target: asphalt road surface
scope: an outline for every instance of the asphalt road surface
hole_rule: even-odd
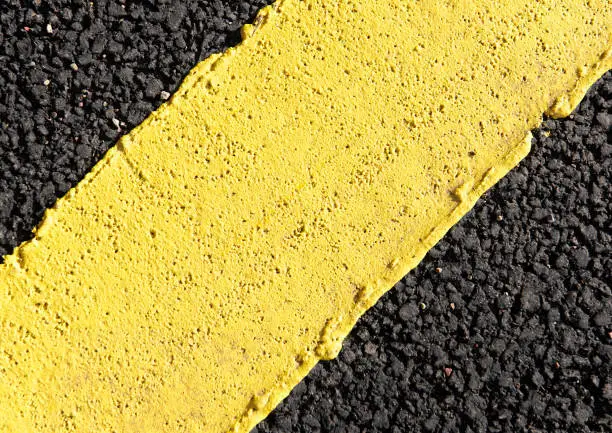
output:
[[[422,262],[359,321],[336,361],[322,362],[254,432],[299,432],[612,432],[612,185],[612,73],[608,72],[591,90],[575,114],[563,121],[546,120],[536,132],[531,155],[480,200],[475,209],[462,219]],[[2,0],[0,8],[0,256],[26,240],[46,209],[75,185],[118,138],[139,123],[167,98],[197,61],[239,42],[239,26],[252,20],[257,10],[269,1],[164,1]]]

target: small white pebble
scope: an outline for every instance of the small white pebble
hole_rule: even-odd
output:
[[[44,80],[43,84],[46,86],[49,86],[51,82],[49,79],[45,79],[47,80]]]
[[[51,24],[49,24],[51,23],[47,24],[46,29],[47,33],[51,34],[53,33],[53,29]]]
[[[75,63],[71,63],[70,67],[75,71],[78,71],[78,65]]]
[[[161,99],[163,100],[167,100],[169,99],[171,95],[170,93],[166,91],[162,91],[160,94]]]
[[[119,131],[120,128],[120,122],[117,118],[113,118],[112,121],[112,122]]]

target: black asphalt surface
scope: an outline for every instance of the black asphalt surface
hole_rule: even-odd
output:
[[[424,261],[366,314],[351,334],[337,360],[321,363],[254,432],[343,432],[612,432],[612,201],[612,73],[608,72],[591,90],[575,114],[567,120],[547,121],[535,134],[533,153],[479,201],[478,205],[430,252]],[[44,210],[78,182],[112,144],[163,102],[197,61],[239,42],[239,26],[252,20],[259,7],[270,1],[188,0],[180,1],[64,0],[0,0],[0,256],[30,237]]]

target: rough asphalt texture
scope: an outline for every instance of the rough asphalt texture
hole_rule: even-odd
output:
[[[31,237],[31,229],[40,221],[43,211],[78,183],[119,137],[140,123],[169,96],[196,62],[241,41],[238,29],[246,22],[251,21],[258,9],[271,0],[253,0],[249,2],[210,0],[146,0],[137,2],[116,0],[0,0],[0,256],[11,252],[14,246]]]
[[[360,320],[337,360],[321,363],[254,432],[319,432],[350,433],[373,432],[612,432],[612,201],[612,76],[610,72],[595,85],[571,119],[545,122],[543,129],[536,131],[533,154],[496,186],[428,255],[426,259]],[[0,9],[0,256],[28,238],[46,208],[75,185],[118,137],[139,123],[169,95],[196,61],[239,42],[239,26],[252,20],[257,9],[271,0],[239,1],[166,1],[1,0]]]
[[[608,72],[591,90],[575,114],[565,121],[546,120],[541,130],[536,131],[532,154],[480,200],[475,209],[465,216],[427,256],[425,260],[390,291],[360,321],[346,342],[338,360],[319,364],[256,432],[329,432],[340,433],[385,432],[612,432],[612,144],[612,72]]]

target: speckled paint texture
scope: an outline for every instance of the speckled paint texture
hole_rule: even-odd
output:
[[[17,248],[0,267],[0,432],[248,432],[319,360],[333,358],[358,317],[422,259],[427,250],[472,206],[479,196],[517,163],[529,150],[529,130],[540,124],[542,112],[567,116],[591,83],[612,65],[610,50],[611,7],[607,1],[413,2],[404,1],[338,2],[284,0],[262,11],[253,26],[243,28],[244,43],[197,65],[171,100],[112,148],[81,184],[48,210],[33,239]]]

